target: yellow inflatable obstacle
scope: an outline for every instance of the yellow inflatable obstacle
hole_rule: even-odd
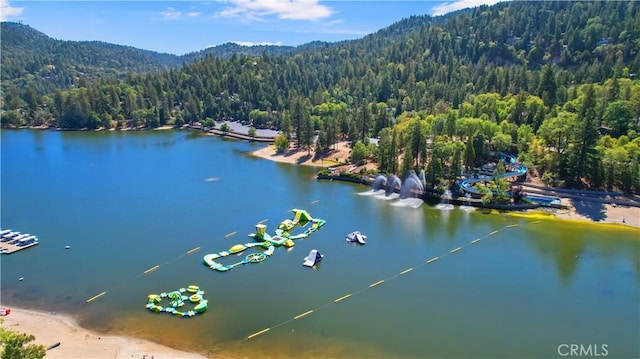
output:
[[[264,261],[267,256],[271,256],[274,252],[275,248],[272,244],[265,242],[257,243],[237,244],[231,247],[228,251],[224,251],[217,253],[205,255],[203,259],[205,265],[209,266],[211,269],[223,272],[230,270],[238,266],[250,263],[258,263]],[[227,265],[216,262],[217,259],[226,257],[255,247],[260,247],[266,250],[262,252],[252,253],[248,255],[239,262]]]
[[[256,242],[244,244],[236,244],[226,251],[205,255],[203,259],[205,265],[214,270],[225,272],[242,265],[250,263],[259,263],[263,261],[274,253],[275,247],[283,246],[289,248],[294,246],[294,240],[307,237],[312,233],[316,231],[326,223],[324,220],[311,217],[306,210],[296,209],[288,211],[294,214],[293,219],[285,219],[277,226],[274,237],[266,233],[267,226],[261,223],[256,224],[256,232],[248,235]],[[258,246],[264,251],[249,254],[240,261],[232,264],[224,265],[216,261],[216,260],[230,256]],[[295,236],[290,233],[297,227],[304,227],[309,223],[313,223],[303,232]]]
[[[153,312],[158,313],[163,312],[182,317],[191,317],[204,312],[208,309],[208,301],[203,297],[204,293],[197,285],[190,285],[186,288],[181,288],[171,292],[163,292],[159,294],[149,294],[146,308]],[[192,309],[188,310],[180,310],[177,308],[182,308],[187,301],[194,305]],[[159,304],[165,299],[169,299],[169,306],[164,306]],[[187,293],[193,293],[188,297]]]

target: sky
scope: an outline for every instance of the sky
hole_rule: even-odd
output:
[[[296,46],[313,41],[324,41],[331,42],[361,38],[413,15],[440,15],[456,10],[487,4],[496,4],[499,0],[462,0],[445,2],[429,0],[331,0],[242,0],[162,1],[134,0],[125,1],[71,0],[54,1],[33,0],[0,0],[0,21],[21,22],[55,39],[81,41],[101,41],[164,53],[181,55],[229,42],[245,45],[271,44],[276,45]]]

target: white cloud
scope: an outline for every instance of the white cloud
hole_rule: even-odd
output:
[[[239,41],[230,41],[233,43],[237,44],[241,46],[245,46],[249,47],[254,46],[282,46],[282,42],[278,41],[279,42],[259,42]]]
[[[9,19],[10,17],[14,17],[18,16],[23,13],[24,8],[18,7],[12,7],[7,0],[0,0],[0,21],[5,21]]]
[[[188,12],[187,15],[189,17],[196,17],[200,15],[202,13],[193,11],[192,12]]]
[[[436,6],[432,7],[432,15],[436,16],[463,9],[468,8],[472,8],[477,7],[483,5],[492,5],[505,0],[460,0],[453,2],[446,2]]]
[[[176,20],[180,18],[182,14],[180,13],[182,12],[177,11],[173,8],[169,8],[164,11],[163,11],[159,14],[166,20]]]
[[[223,17],[241,17],[246,20],[253,21],[261,20],[264,16],[276,16],[280,19],[295,20],[316,20],[326,18],[333,14],[334,10],[329,7],[319,4],[319,0],[228,0],[227,2],[232,4],[216,14]]]

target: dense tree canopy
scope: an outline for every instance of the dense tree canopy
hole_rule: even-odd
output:
[[[0,326],[0,358],[5,359],[39,359],[44,358],[46,352],[44,346],[30,343],[36,338],[32,335],[23,333],[7,328],[4,326]]]

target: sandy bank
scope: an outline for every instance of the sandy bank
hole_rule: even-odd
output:
[[[101,335],[82,328],[70,317],[58,314],[34,311],[11,307],[11,312],[8,316],[4,316],[2,326],[16,331],[34,335],[36,339],[33,343],[42,345],[46,348],[60,341],[60,346],[46,352],[46,358],[61,358],[70,359],[81,358],[85,359],[102,358],[153,359],[171,358],[180,359],[190,359],[207,358],[197,354],[179,351],[153,342],[130,337]]]
[[[342,142],[337,144],[337,148],[322,159],[315,159],[313,150],[310,154],[305,150],[291,150],[285,153],[277,153],[275,145],[269,145],[257,150],[252,153],[254,156],[282,163],[323,167],[329,167],[338,165],[346,162],[350,155],[351,149],[348,147],[347,142]]]
[[[559,210],[554,214],[559,219],[588,221],[598,223],[620,224],[640,229],[640,208],[634,207],[606,204],[591,206],[582,206],[578,208],[572,204],[568,204],[569,209],[565,210]]]

